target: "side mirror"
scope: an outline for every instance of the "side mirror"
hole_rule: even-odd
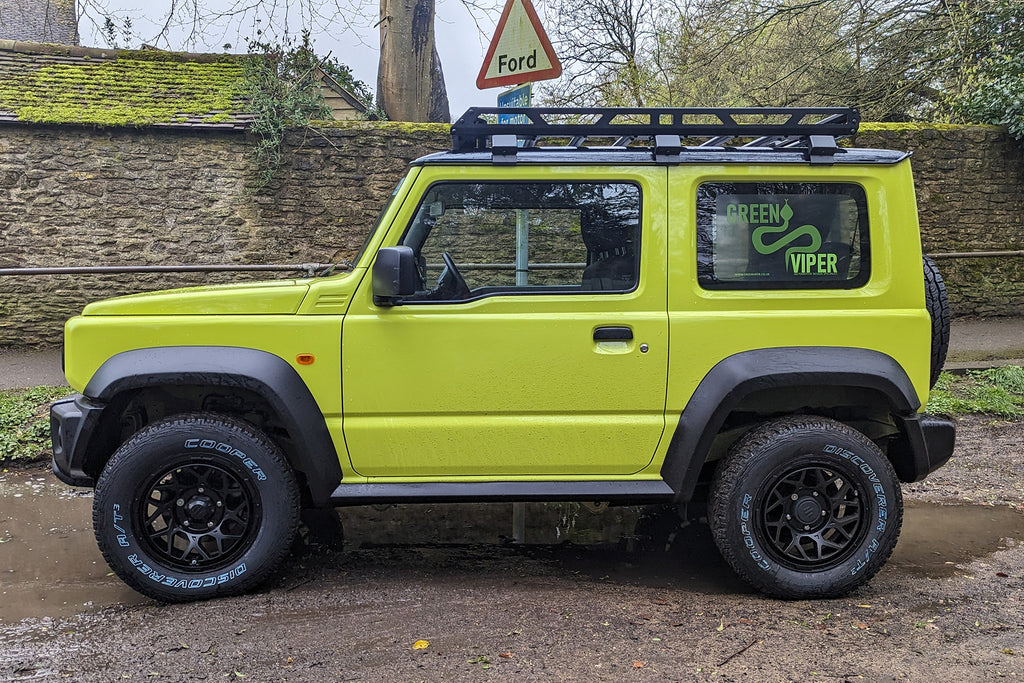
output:
[[[372,287],[374,303],[380,306],[391,306],[396,304],[401,297],[413,295],[416,291],[418,277],[414,253],[411,247],[405,246],[381,248],[378,252],[372,270]]]

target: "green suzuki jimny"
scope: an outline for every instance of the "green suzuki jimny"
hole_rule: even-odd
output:
[[[184,601],[247,591],[268,577],[289,550],[303,509],[384,503],[512,501],[605,501],[615,504],[702,504],[721,555],[744,580],[772,596],[811,598],[843,595],[872,578],[894,549],[902,523],[901,481],[918,481],[948,460],[954,447],[954,424],[921,412],[946,354],[949,314],[940,277],[921,249],[909,153],[838,146],[858,129],[859,114],[851,109],[501,109],[471,109],[452,126],[452,148],[412,162],[352,265],[313,278],[156,292],[91,303],[65,326],[66,376],[79,393],[52,405],[54,471],[65,483],[95,487],[94,524],[99,546],[113,570],[134,589],[163,601]]]

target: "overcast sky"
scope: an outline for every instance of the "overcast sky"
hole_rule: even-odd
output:
[[[479,90],[474,85],[488,44],[500,14],[503,0],[491,0],[491,10],[476,10],[477,21],[486,35],[482,34],[469,11],[460,0],[437,0],[435,31],[453,118],[457,118],[469,106],[494,106],[499,89]],[[327,25],[320,21],[312,34],[316,50],[321,54],[329,53],[352,68],[356,78],[365,82],[375,91],[379,49],[379,29],[373,27],[377,20],[378,2],[366,0],[352,0],[353,11]],[[253,36],[257,26],[254,12],[240,18],[207,28],[204,37],[192,46],[187,44],[190,31],[180,27],[171,31],[169,43],[161,42],[157,46],[166,49],[206,52],[223,52],[225,43],[232,44],[231,52],[245,52],[245,38]],[[130,47],[137,47],[144,42],[151,43],[167,18],[169,0],[105,0],[106,11],[118,17],[131,17],[133,34]],[[275,24],[281,29],[285,26],[284,12],[289,11],[287,27],[294,36],[304,23],[299,0],[264,0],[263,5],[277,7]],[[91,14],[80,18],[81,44],[103,48],[107,43],[97,29]],[[201,4],[210,11],[242,4],[241,0],[204,0]],[[269,22],[264,18],[258,26],[265,27]]]

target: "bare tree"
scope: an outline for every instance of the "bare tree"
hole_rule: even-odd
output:
[[[1020,34],[1024,11],[1016,0],[677,0],[652,4],[646,0],[547,0],[546,8],[559,19],[551,24],[566,72],[562,82],[544,89],[551,103],[656,104],[711,106],[720,105],[857,105],[868,117],[880,120],[919,118],[947,119],[955,114],[950,102],[967,86],[969,66],[993,51],[993,46]]]
[[[393,120],[446,122],[450,120],[449,106],[441,65],[434,38],[434,0],[380,0],[380,24],[381,48],[378,75],[378,105]]]

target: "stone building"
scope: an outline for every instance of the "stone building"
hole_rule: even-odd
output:
[[[78,45],[79,41],[75,0],[0,0],[0,39],[69,45]]]

